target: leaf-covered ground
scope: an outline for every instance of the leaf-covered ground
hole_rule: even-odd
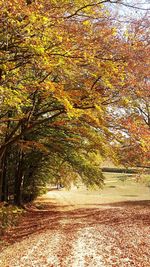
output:
[[[146,267],[150,266],[150,201],[137,201],[107,204],[94,204],[95,200],[93,196],[93,203],[90,204],[74,205],[73,197],[62,191],[60,192],[53,192],[49,193],[49,197],[41,200],[34,206],[30,207],[23,216],[17,228],[9,229],[3,238],[3,248],[1,246],[0,261],[0,267],[28,267],[32,266],[39,267],[53,267],[57,266],[64,267],[82,267],[86,266],[93,267],[95,266],[100,267],[125,267],[129,266],[138,267]],[[7,242],[7,247],[4,246]]]

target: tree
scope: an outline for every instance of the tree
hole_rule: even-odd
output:
[[[16,170],[12,180],[14,197],[16,204],[20,203],[23,186],[30,184],[29,176],[33,179],[32,154],[41,161],[44,153],[44,146],[48,147],[49,152],[59,153],[60,162],[64,160],[67,167],[71,168],[76,165],[76,171],[83,173],[84,168],[83,182],[87,177],[88,184],[92,184],[91,176],[100,177],[99,184],[95,178],[96,185],[101,185],[101,175],[94,167],[89,170],[89,163],[83,163],[83,158],[79,161],[75,159],[90,149],[97,152],[97,148],[102,155],[109,155],[112,145],[111,139],[114,133],[108,124],[109,120],[113,120],[115,114],[110,114],[111,107],[115,109],[114,100],[117,104],[116,108],[120,107],[123,94],[130,94],[129,86],[125,80],[127,71],[130,76],[133,69],[129,67],[130,57],[125,54],[126,49],[130,50],[132,44],[117,34],[116,28],[109,17],[108,12],[102,4],[112,1],[84,1],[84,5],[79,1],[72,2],[68,0],[56,1],[41,1],[39,5],[34,1],[25,1],[21,0],[11,1],[7,4],[1,0],[1,19],[0,52],[1,57],[0,78],[1,110],[0,119],[0,140],[1,144],[0,151],[1,167],[0,192],[1,200],[7,200],[9,193],[8,187],[12,170],[9,166],[10,157]],[[64,157],[63,152],[68,150],[71,145],[78,148],[77,156],[72,151],[72,158]],[[31,172],[26,171],[28,166]],[[31,153],[27,152],[30,147]],[[124,89],[122,94],[120,88]],[[37,169],[39,164],[35,164]],[[90,177],[87,176],[91,172]]]
[[[150,162],[150,153],[149,155],[150,147],[150,105],[149,72],[149,61],[148,57],[150,50],[149,52],[148,38],[149,40],[148,29],[149,21],[146,16],[145,18],[138,21],[134,20],[126,33],[125,38],[128,45],[125,52],[126,64],[125,71],[126,75],[125,77],[124,84],[120,93],[120,100],[116,105],[115,110],[117,109],[121,111],[114,117],[118,116],[118,124],[121,126],[117,128],[118,133],[118,140],[120,137],[121,151],[120,155],[123,161],[129,164],[139,165],[143,165],[148,166]]]

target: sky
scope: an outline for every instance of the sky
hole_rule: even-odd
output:
[[[144,15],[145,13],[149,13],[150,15],[150,0],[119,0],[115,4],[116,0],[112,1],[110,6],[110,3],[105,5],[112,8],[116,10],[122,14],[130,16],[132,15],[136,16],[137,13],[139,15],[137,16]]]
[[[114,5],[115,9],[118,9],[118,12],[123,16],[134,17],[138,17],[143,16],[147,13],[149,13],[150,16],[150,0],[122,0],[121,2],[125,4],[126,5],[118,4]]]
[[[112,4],[113,0],[111,0],[111,5],[107,3],[106,5],[113,17],[117,18],[115,19],[118,24],[118,20],[119,22],[119,28],[124,31],[125,30],[127,29],[132,20],[142,18],[144,18],[146,14],[147,17],[148,15],[150,20],[150,0],[121,0],[116,3],[117,4],[113,3]],[[120,1],[123,4],[119,4]],[[115,3],[117,1],[115,0],[114,0]]]

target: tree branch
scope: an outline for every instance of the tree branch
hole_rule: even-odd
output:
[[[68,19],[77,15],[79,14],[77,13],[89,7],[97,6],[104,3],[109,2],[111,1],[109,0],[104,0],[96,3],[90,4],[88,4],[83,6],[79,8],[73,13],[63,18]]]

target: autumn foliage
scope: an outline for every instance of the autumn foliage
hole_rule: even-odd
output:
[[[62,0],[58,2],[54,0],[32,1],[17,0],[8,2],[1,0],[0,42],[0,54],[1,58],[0,75],[0,151],[1,165],[0,194],[2,202],[12,198],[18,205],[21,201],[23,192],[24,196],[35,187],[40,178],[35,179],[45,166],[50,166],[50,172],[46,171],[46,176],[50,173],[50,178],[61,177],[61,173],[72,173],[72,177],[81,177],[87,186],[101,186],[103,178],[96,158],[112,157],[124,162],[126,155],[130,156],[135,148],[143,156],[135,161],[133,156],[128,164],[147,164],[149,153],[149,133],[150,121],[149,98],[148,58],[149,50],[147,42],[148,35],[147,31],[148,21],[135,21],[126,34],[119,33],[118,25],[114,23],[110,14],[103,3],[110,1],[102,1],[96,4],[95,1],[76,1]],[[93,154],[96,160],[92,160]],[[56,167],[60,164],[60,169]]]

